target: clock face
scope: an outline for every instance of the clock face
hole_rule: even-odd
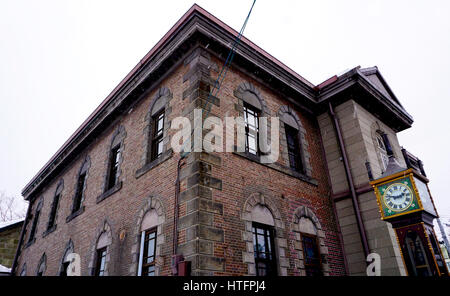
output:
[[[408,186],[403,183],[393,183],[386,188],[382,197],[383,201],[385,205],[390,211],[397,212],[401,212],[406,210],[412,205],[413,201],[413,195],[412,191]]]

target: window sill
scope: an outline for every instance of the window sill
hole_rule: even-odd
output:
[[[45,231],[42,236],[43,238],[47,236],[49,234],[56,230],[57,225],[56,224],[54,225],[50,228]]]
[[[262,163],[260,160],[260,156],[258,155],[254,155],[248,152],[233,152],[233,154],[237,155],[251,161],[255,162],[259,164],[270,168],[290,176],[308,183],[315,186],[318,186],[318,181],[304,174],[294,170],[292,168],[282,165],[278,163]]]
[[[72,220],[83,213],[85,209],[85,208],[83,205],[80,209],[70,215],[66,218],[66,223],[70,222]]]
[[[137,170],[135,174],[136,178],[137,179],[146,173],[160,164],[171,158],[173,154],[173,150],[171,149],[169,149],[156,159],[148,163],[141,168]]]
[[[113,187],[108,190],[98,197],[97,198],[96,202],[97,204],[114,194],[119,191],[122,187],[122,181],[120,181]]]

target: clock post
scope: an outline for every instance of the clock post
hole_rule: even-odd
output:
[[[403,260],[409,276],[448,276],[449,273],[443,258],[433,227],[433,220],[438,217],[428,186],[428,179],[412,168],[407,169],[400,166],[393,156],[391,156],[385,172],[380,178],[370,182],[375,192],[382,220],[390,223],[395,231]]]

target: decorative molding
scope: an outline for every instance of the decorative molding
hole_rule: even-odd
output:
[[[110,265],[112,253],[113,238],[112,231],[110,224],[108,223],[108,219],[105,219],[100,227],[96,230],[93,243],[91,243],[91,256],[88,267],[90,275],[94,276],[96,265],[97,257],[98,243],[101,236],[105,234],[107,237],[109,243],[106,245],[107,249],[106,254],[104,272],[104,276],[108,276],[110,273],[111,267]]]
[[[163,204],[159,198],[151,196],[146,199],[145,204],[141,208],[137,216],[134,229],[133,230],[133,240],[131,249],[132,261],[129,271],[129,276],[136,276],[138,272],[140,244],[141,236],[141,226],[144,218],[147,213],[152,210],[155,210],[158,216],[157,229],[156,247],[155,254],[155,275],[159,276],[161,272],[162,263],[165,261],[162,255],[162,245],[165,244],[165,237],[163,227],[165,220],[165,210]]]
[[[304,256],[303,251],[302,238],[301,238],[303,230],[300,225],[301,218],[307,218],[313,223],[316,230],[316,234],[319,244],[319,251],[321,258],[322,267],[322,271],[325,276],[328,276],[330,270],[328,262],[328,249],[325,244],[325,233],[322,228],[321,223],[312,209],[305,206],[300,206],[294,211],[292,224],[291,225],[291,233],[294,238],[294,250],[291,250],[291,254],[296,255],[297,259],[294,259],[294,270],[300,275],[305,276]]]
[[[244,221],[245,229],[241,234],[246,245],[246,250],[242,254],[243,262],[247,264],[248,268],[248,275],[256,275],[256,268],[254,258],[254,250],[252,228],[253,219],[252,216],[252,210],[258,205],[265,207],[271,212],[274,222],[275,235],[274,240],[275,246],[275,253],[277,261],[278,275],[285,276],[287,275],[287,269],[289,266],[289,261],[287,257],[287,240],[285,236],[285,225],[282,220],[280,212],[272,198],[260,192],[257,192],[250,194],[244,204],[243,210],[241,214],[241,219]]]

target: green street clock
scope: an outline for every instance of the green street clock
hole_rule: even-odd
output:
[[[385,220],[423,210],[430,212],[431,214],[435,214],[435,210],[429,195],[427,185],[414,176],[413,171],[410,169],[372,182],[371,183],[374,188],[382,219]],[[427,208],[424,208],[424,204],[426,204]]]
[[[438,217],[427,183],[428,179],[412,169],[401,168],[392,156],[386,170],[380,178],[370,182],[374,189],[381,216],[381,219],[391,224],[395,232],[405,267],[409,275],[416,275],[439,276],[448,274],[448,272],[433,229],[433,219]]]

